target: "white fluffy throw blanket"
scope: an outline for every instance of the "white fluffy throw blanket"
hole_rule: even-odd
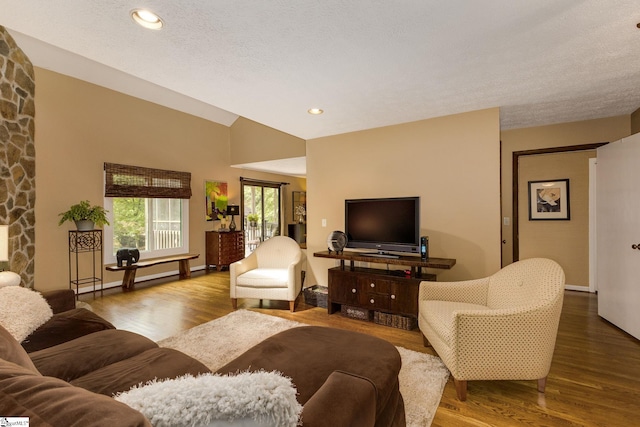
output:
[[[216,374],[203,374],[196,377],[188,375],[174,379],[152,381],[116,395],[115,399],[143,413],[148,420],[156,427],[226,425],[217,421],[238,421],[230,425],[247,425],[247,420],[252,425],[287,427],[293,427],[298,424],[302,408],[296,399],[297,390],[290,380],[277,372],[262,372],[243,372],[235,375],[223,376]]]
[[[0,288],[0,324],[19,342],[23,341],[29,335],[53,316],[52,310],[42,295],[36,291],[18,286],[9,286]]]

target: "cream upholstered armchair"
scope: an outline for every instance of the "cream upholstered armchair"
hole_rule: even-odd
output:
[[[293,313],[295,306],[295,301],[302,288],[302,268],[303,254],[297,241],[285,236],[275,236],[262,243],[247,257],[230,265],[230,295],[234,309],[237,309],[237,298],[251,298],[289,301],[290,309]]]
[[[562,268],[551,259],[535,258],[513,263],[487,278],[460,282],[422,282],[420,286],[418,323],[425,340],[425,345],[431,344],[451,373],[455,383],[458,397],[462,401],[466,400],[467,380],[538,380],[538,392],[544,392],[554,350],[564,293],[565,277]]]

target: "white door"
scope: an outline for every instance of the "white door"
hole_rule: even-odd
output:
[[[596,188],[597,268],[598,310],[599,315],[640,340],[640,134],[636,134],[598,149]]]

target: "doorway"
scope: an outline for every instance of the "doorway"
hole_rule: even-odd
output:
[[[567,276],[567,289],[590,291],[593,285],[592,275],[589,269],[592,265],[590,250],[592,245],[590,241],[592,235],[589,215],[593,212],[589,204],[591,199],[589,178],[591,157],[595,157],[595,149],[607,143],[592,144],[515,152],[513,156],[512,209],[513,242],[512,253],[514,262],[522,259],[541,256],[554,259],[562,265]],[[531,218],[530,207],[530,183],[539,180],[556,180],[570,177],[567,182],[567,196],[570,196],[571,214],[570,220],[562,221],[539,221]]]
[[[281,225],[281,183],[252,180],[241,177],[241,184],[242,204],[241,209],[245,234],[246,255],[250,253],[262,242],[276,235],[280,235]]]

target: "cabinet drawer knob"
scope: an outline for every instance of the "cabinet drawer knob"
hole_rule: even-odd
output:
[[[396,298],[396,296],[392,294],[391,297],[392,300],[395,300]]]
[[[370,300],[371,305],[372,304],[376,303],[375,302],[373,298],[371,299]]]
[[[373,283],[371,283],[370,286],[371,288],[375,288],[375,284]]]
[[[352,293],[356,293],[356,289],[354,287],[352,290]]]

